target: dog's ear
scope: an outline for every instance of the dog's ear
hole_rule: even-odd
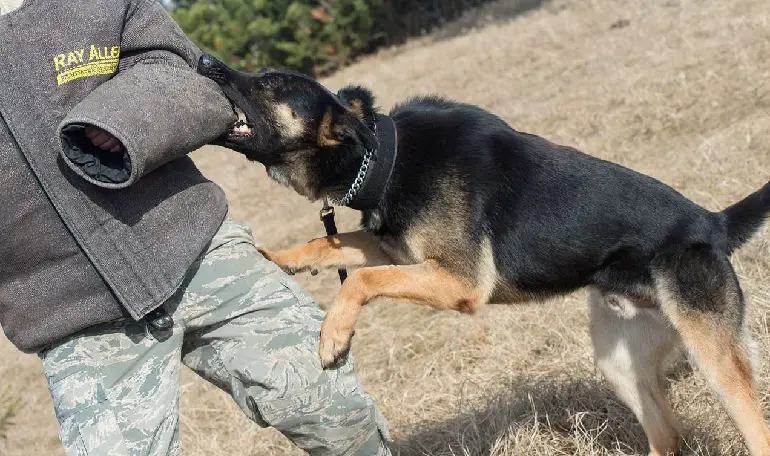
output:
[[[330,107],[323,116],[319,126],[318,137],[318,144],[321,146],[337,146],[345,144],[351,146],[360,145],[369,150],[374,150],[377,146],[376,135],[369,129],[362,119],[358,117],[356,113],[338,106],[336,109]]]
[[[374,114],[375,109],[374,107],[375,99],[371,91],[361,86],[347,86],[339,91],[337,95],[343,105],[361,119],[371,118]]]

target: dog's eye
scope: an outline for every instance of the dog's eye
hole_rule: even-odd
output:
[[[291,110],[291,114],[292,118],[296,119],[298,116],[299,115],[295,112],[297,111]]]

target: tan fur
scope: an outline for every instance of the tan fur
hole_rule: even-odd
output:
[[[714,390],[718,392],[719,397],[744,438],[752,456],[770,456],[770,433],[764,421],[764,414],[760,407],[747,351],[741,342],[735,339],[735,333],[721,324],[698,315],[680,315],[678,329],[685,344],[691,352],[691,356],[704,374]]]
[[[267,168],[268,175],[278,182],[293,189],[299,194],[307,197],[311,199],[316,199],[317,195],[312,192],[314,192],[310,177],[312,175],[308,170],[308,165],[305,157],[298,153],[292,160],[285,164],[274,165]]]
[[[476,288],[479,293],[478,305],[482,305],[487,303],[494,293],[498,283],[498,273],[495,264],[494,255],[491,240],[488,236],[482,239],[477,265],[476,280]]]
[[[359,118],[363,119],[365,115],[363,108],[363,106],[362,101],[358,99],[355,99],[350,102],[349,110],[355,114]]]
[[[275,105],[274,109],[275,119],[281,130],[282,135],[287,138],[297,138],[304,134],[306,126],[304,120],[296,114],[288,104],[280,103]]]
[[[469,219],[465,195],[457,189],[456,181],[449,174],[435,184],[442,189],[442,198],[431,203],[415,224],[400,238],[385,237],[380,240],[364,232],[347,233],[313,240],[301,247],[277,252],[264,252],[267,257],[285,269],[295,272],[324,268],[353,267],[367,267],[351,274],[326,316],[322,330],[322,357],[325,365],[331,365],[339,354],[346,351],[360,309],[370,300],[381,297],[420,303],[443,309],[450,309],[465,313],[475,313],[498,289],[498,276],[490,237],[484,237],[479,245],[472,243],[466,226]],[[404,265],[371,267],[394,263]]]
[[[324,146],[328,147],[340,145],[342,142],[334,137],[333,128],[333,115],[331,109],[328,109],[323,116],[318,131],[318,145],[324,147]]]
[[[344,233],[315,239],[300,247],[276,252],[263,251],[264,256],[284,268],[299,272],[312,269],[329,268],[374,266],[392,264],[391,260],[380,248],[376,237],[365,231],[355,231],[357,232]]]
[[[422,303],[440,309],[449,309],[469,313],[478,308],[482,295],[469,280],[446,270],[432,259],[421,264],[402,266],[384,266],[360,269],[352,274],[345,282],[333,305],[329,309],[322,325],[320,355],[324,366],[334,365],[340,354],[347,352],[358,315],[365,304],[376,298],[385,298]]]
[[[403,245],[395,246],[391,242],[388,246],[394,250],[393,256],[400,264],[415,264],[432,259],[453,270],[457,274],[467,277],[476,277],[478,264],[482,255],[469,235],[469,219],[468,196],[460,189],[458,184],[461,180],[449,171],[433,183],[440,197],[428,203],[417,220],[409,229],[403,238],[398,240]]]
[[[543,297],[528,293],[519,289],[512,284],[505,281],[499,276],[495,263],[494,251],[489,237],[485,237],[482,242],[478,264],[477,281],[478,279],[480,289],[488,290],[488,294],[485,295],[485,302],[489,303],[506,304],[510,304],[536,300],[540,300]]]
[[[729,415],[744,438],[751,456],[770,456],[770,430],[764,420],[764,414],[759,404],[748,350],[742,341],[742,328],[735,318],[723,313],[717,316],[689,309],[682,303],[678,302],[665,276],[657,279],[661,309],[677,330],[685,347],[689,353],[691,359],[699,368],[712,388],[716,392]],[[741,299],[735,285],[730,285],[721,296],[713,298],[727,301]]]
[[[286,270],[294,272],[301,272],[315,269],[349,267],[370,267],[394,264],[393,259],[382,250],[380,241],[373,235],[365,231],[357,231],[314,239],[301,247],[274,252],[266,250],[262,250],[263,255]],[[488,301],[496,287],[498,279],[490,238],[484,238],[477,263],[477,270],[474,289],[478,292],[472,301],[473,307],[464,307],[462,310],[468,313],[474,312],[478,306]],[[453,274],[446,270],[446,274]]]

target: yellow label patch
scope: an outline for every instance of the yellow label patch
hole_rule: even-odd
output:
[[[106,46],[100,47],[92,44],[88,47],[73,50],[69,52],[59,54],[53,57],[54,68],[57,74],[57,84],[62,85],[81,78],[93,76],[106,75],[111,75],[117,72],[120,54],[120,46]]]

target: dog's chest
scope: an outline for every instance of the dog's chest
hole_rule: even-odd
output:
[[[425,253],[424,244],[425,239],[421,236],[414,235],[421,230],[408,229],[402,234],[394,234],[389,231],[382,212],[378,209],[368,211],[364,212],[362,220],[362,227],[367,231],[376,235],[379,241],[379,248],[396,264],[406,265],[411,264],[416,264],[425,261],[426,257]]]
[[[404,265],[420,263],[425,260],[421,250],[416,248],[418,246],[410,245],[404,241],[404,237],[389,235],[380,236],[379,248],[396,264]]]

